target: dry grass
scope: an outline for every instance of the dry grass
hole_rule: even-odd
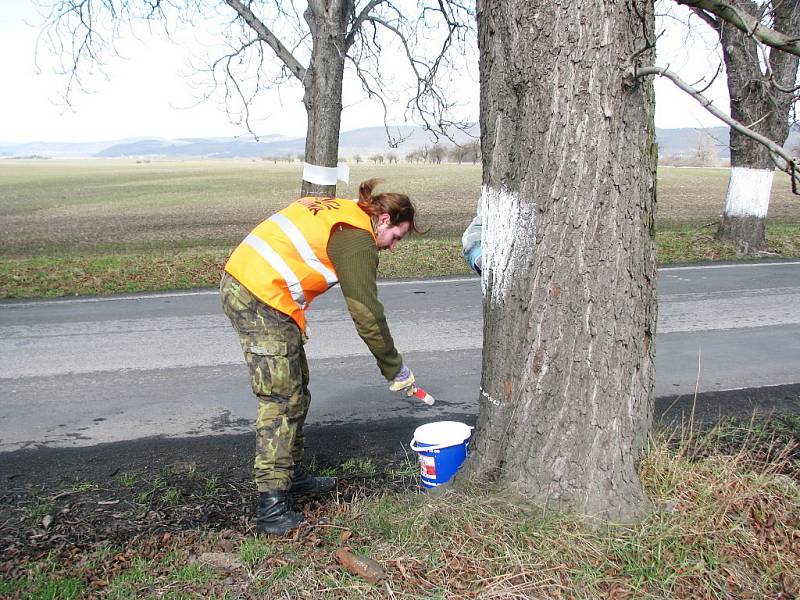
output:
[[[32,297],[206,287],[218,283],[218,265],[253,226],[295,196],[301,163],[279,164],[257,160],[156,161],[143,164],[130,160],[44,161],[0,161],[0,297]],[[431,227],[428,236],[404,243],[398,255],[383,261],[382,277],[421,277],[467,273],[460,255],[460,234],[473,216],[480,191],[480,165],[362,165],[352,165],[351,184],[338,187],[341,196],[357,196],[357,182],[378,175],[386,179],[383,189],[407,191],[418,206],[423,228]],[[726,169],[665,167],[659,170],[657,226],[658,255],[661,263],[736,258],[735,250],[713,239],[714,227],[703,227],[719,218],[728,175]],[[800,256],[800,201],[789,193],[785,175],[776,175],[768,231],[770,250],[778,257]]]
[[[250,518],[226,517],[237,525],[221,531],[195,530],[142,534],[120,544],[88,539],[82,547],[59,543],[48,553],[18,554],[0,570],[0,593],[10,598],[196,598],[582,598],[750,598],[791,599],[800,593],[800,421],[791,418],[777,424],[729,424],[703,435],[658,436],[641,466],[642,481],[657,510],[636,527],[595,529],[575,518],[522,507],[486,490],[466,494],[450,492],[437,500],[416,491],[407,467],[375,475],[372,479],[347,476],[349,483],[333,501],[307,503],[304,510],[311,525],[282,539],[256,538],[247,532]],[[343,547],[377,561],[387,576],[383,583],[371,584],[339,566],[333,556]],[[192,507],[154,504],[150,500],[149,512],[138,517],[144,527],[150,519],[191,519]],[[207,567],[202,559],[205,552],[223,553],[227,566]],[[53,582],[61,582],[62,595],[53,595]],[[374,490],[383,481],[383,492]]]
[[[133,161],[0,161],[0,215],[3,225],[0,254],[6,258],[74,254],[123,254],[136,251],[184,249],[202,247],[229,247],[238,242],[257,222],[281,207],[295,195],[300,163],[276,165],[265,161],[202,161],[137,163]],[[351,197],[357,196],[356,182],[378,175],[387,179],[384,188],[405,191],[417,202],[424,226],[430,226],[432,237],[459,235],[473,216],[480,191],[480,165],[416,165],[353,166],[350,185],[340,185],[339,194]],[[660,229],[699,224],[716,219],[721,212],[728,172],[724,168],[662,168],[659,172],[657,221]],[[775,222],[800,222],[800,199],[790,194],[785,175],[777,174],[769,213]]]
[[[658,173],[658,187],[657,228],[662,229],[687,223],[693,224],[709,222],[718,219],[723,209],[729,174],[729,170],[725,168],[660,167]],[[796,223],[800,220],[800,197],[792,194],[788,176],[778,171],[774,180],[769,208],[770,219],[778,223],[788,221]]]
[[[3,236],[0,240],[0,255],[10,258],[67,254],[119,254],[160,249],[234,246],[259,221],[282,207],[297,194],[297,181],[300,171],[299,163],[293,164],[227,160],[223,161],[173,162],[137,164],[133,161],[12,161],[0,161],[0,216],[3,220]],[[474,214],[480,187],[480,168],[472,165],[394,165],[380,167],[355,166],[351,175],[352,182],[380,175],[387,179],[383,189],[397,189],[408,193],[419,206],[423,227],[432,226],[432,236],[460,233]],[[358,188],[354,184],[339,187],[339,193],[347,197],[356,197]]]

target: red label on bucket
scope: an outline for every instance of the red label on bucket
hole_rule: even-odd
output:
[[[435,458],[432,456],[428,456],[420,455],[419,460],[420,458],[421,475],[425,477],[436,477],[436,471]]]

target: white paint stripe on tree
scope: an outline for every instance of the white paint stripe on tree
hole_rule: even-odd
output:
[[[748,217],[765,218],[767,215],[773,178],[775,170],[755,169],[744,167],[732,167],[724,210],[726,215],[730,217]]]
[[[531,253],[534,242],[535,220],[535,202],[522,202],[519,193],[482,186],[480,207],[483,218],[483,227],[482,290],[485,298],[490,293],[492,305],[502,304],[513,281],[514,274],[518,271],[519,263]],[[492,283],[491,290],[487,290],[490,275]]]

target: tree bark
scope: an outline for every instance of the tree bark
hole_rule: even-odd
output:
[[[464,471],[465,478],[494,481],[530,504],[595,516],[613,522],[631,522],[651,511],[636,470],[651,425],[656,321],[654,231],[656,150],[653,119],[654,101],[652,82],[628,79],[637,61],[652,65],[653,9],[651,0],[543,0],[533,3],[522,0],[484,0],[477,2],[480,53],[483,247],[484,345],[479,417],[471,454]]]
[[[750,36],[728,23],[722,22],[719,28],[727,74],[731,117],[782,146],[787,137],[789,129],[789,113],[792,103],[792,95],[777,88],[774,83],[787,90],[794,87],[798,64],[798,56],[771,49],[768,61],[774,82],[762,70],[756,43]],[[731,171],[723,215],[717,237],[736,245],[738,251],[745,254],[754,254],[765,247],[765,226],[775,165],[767,148],[732,128],[730,135]],[[784,32],[799,32],[798,0],[775,3],[775,27]],[[740,12],[752,16],[758,14],[759,6],[748,0],[740,0],[734,3]]]
[[[307,113],[307,130],[304,161],[310,164],[326,167],[336,167],[338,160],[338,152],[342,106],[342,89],[346,54],[345,41],[349,16],[353,9],[353,0],[313,0],[308,3],[304,16],[309,26],[313,42],[312,54],[305,78],[303,102]],[[320,185],[303,180],[301,192],[302,196],[313,195],[336,196],[336,185]]]

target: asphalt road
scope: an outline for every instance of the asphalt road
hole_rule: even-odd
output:
[[[36,447],[76,447],[154,436],[202,436],[250,431],[255,409],[238,343],[221,309],[215,290],[108,297],[0,303],[0,452]],[[480,284],[475,277],[380,283],[380,292],[395,340],[422,385],[438,399],[433,409],[390,394],[365,347],[355,333],[338,290],[318,298],[310,311],[311,339],[307,347],[311,371],[312,408],[309,417],[310,426],[458,417],[473,420],[477,410],[482,341]],[[659,272],[659,307],[656,396],[664,399],[691,396],[696,389],[721,406],[737,397],[723,391],[800,383],[800,261],[662,268]]]

